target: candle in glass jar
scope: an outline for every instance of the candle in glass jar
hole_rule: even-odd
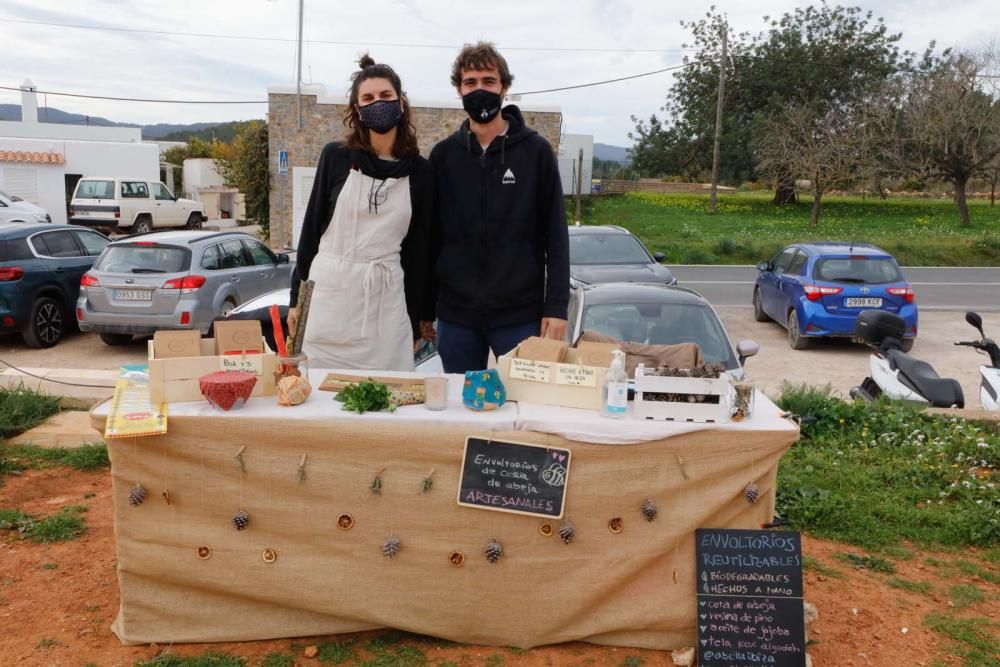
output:
[[[425,389],[425,407],[430,410],[443,410],[447,408],[447,390],[448,378],[440,376],[426,377],[424,381]]]

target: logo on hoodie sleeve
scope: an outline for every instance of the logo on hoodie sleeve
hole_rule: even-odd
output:
[[[502,184],[515,184],[516,180],[514,174],[510,168],[508,168],[502,178]]]

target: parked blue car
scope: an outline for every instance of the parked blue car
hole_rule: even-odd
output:
[[[879,309],[899,315],[906,324],[903,351],[911,349],[917,334],[918,313],[912,286],[904,277],[895,259],[887,252],[869,244],[825,243],[794,244],[784,248],[771,260],[757,264],[758,274],[753,293],[753,310],[756,321],[763,322],[772,319],[787,328],[789,345],[794,349],[805,349],[813,338],[832,337],[854,337],[856,316],[864,310]]]
[[[20,333],[29,347],[46,348],[55,345],[76,322],[74,311],[82,276],[93,264],[110,240],[101,233],[76,226],[44,223],[0,223],[0,333]]]

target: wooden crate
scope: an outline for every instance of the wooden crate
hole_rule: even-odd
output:
[[[276,394],[274,374],[277,366],[276,355],[264,344],[264,354],[236,355],[215,356],[215,342],[213,338],[200,339],[200,357],[180,357],[161,359],[156,358],[153,339],[148,341],[148,359],[150,382],[150,400],[155,405],[165,402],[197,401],[204,400],[198,383],[201,376],[217,371],[226,369],[251,371],[257,375],[257,382],[251,396],[272,396]]]
[[[700,422],[727,422],[731,420],[731,378],[725,374],[719,378],[703,378],[671,377],[648,375],[645,366],[640,364],[635,371],[635,382],[634,417],[642,419]],[[648,394],[669,394],[678,400],[650,400]],[[704,402],[689,402],[688,396],[704,397]]]
[[[546,362],[534,362],[516,358],[519,347],[498,359],[498,369],[507,393],[508,400],[521,401],[597,410],[601,409],[602,388],[607,368],[577,365],[577,349],[568,348],[564,363]]]

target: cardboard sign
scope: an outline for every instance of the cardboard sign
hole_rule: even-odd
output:
[[[700,529],[696,531],[697,591],[698,665],[702,667],[755,667],[766,664],[781,667],[805,667],[805,636],[804,632],[801,533],[793,531],[714,529]]]
[[[457,502],[463,506],[552,518],[562,518],[564,510],[566,489],[568,484],[571,450],[523,443],[468,437],[466,441]]]
[[[224,320],[215,322],[214,326],[215,338],[215,355],[238,354],[249,352],[263,353],[264,347],[260,320]]]
[[[523,380],[546,383],[551,381],[552,373],[552,363],[535,361],[516,358],[511,360],[510,371],[510,377]]]
[[[155,356],[159,359],[172,358],[195,357],[200,356],[200,332],[196,330],[161,330],[154,333],[153,339]]]

